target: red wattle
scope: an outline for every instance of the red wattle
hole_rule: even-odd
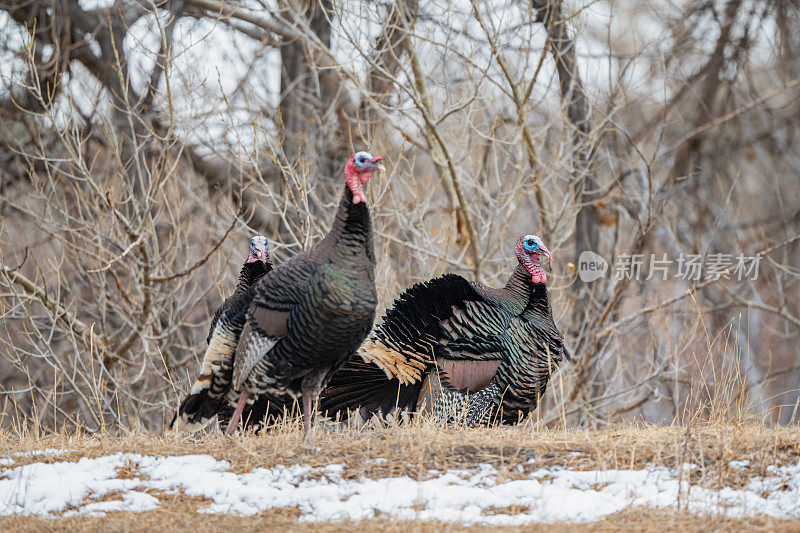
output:
[[[361,202],[366,203],[366,198],[365,194],[363,190],[363,186],[362,182],[357,175],[350,175],[346,177],[346,181],[353,195],[353,204],[357,204]]]
[[[367,202],[366,196],[363,189],[363,185],[368,181],[371,176],[371,172],[362,174],[357,171],[352,158],[348,161],[345,167],[345,174],[346,182],[353,195],[353,205],[363,202]]]

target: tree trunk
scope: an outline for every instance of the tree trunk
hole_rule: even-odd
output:
[[[576,214],[574,238],[575,237],[574,262],[577,266],[580,253],[587,250],[597,251],[599,246],[599,213],[594,201],[599,185],[597,178],[591,168],[591,146],[589,138],[591,127],[588,102],[577,67],[574,39],[569,35],[562,11],[562,4],[560,0],[533,0],[532,5],[538,11],[537,18],[545,27],[551,42],[551,50],[556,66],[562,103],[566,108],[569,123],[572,128],[573,150],[572,183],[574,197],[578,210]],[[591,289],[578,278],[572,286],[575,303],[573,314],[573,324],[580,324],[589,309]]]
[[[331,101],[324,84],[319,83],[316,70],[308,62],[301,44],[294,42],[287,42],[280,47],[281,63],[281,98],[279,109],[286,139],[284,150],[290,160],[295,160],[299,155],[300,145],[309,142],[320,124],[326,107]],[[331,4],[329,0],[324,0],[321,5],[317,0],[303,0],[302,4],[305,9],[305,17],[309,26],[319,40],[326,46],[330,46],[331,29],[329,20]],[[287,10],[292,8],[286,3]]]

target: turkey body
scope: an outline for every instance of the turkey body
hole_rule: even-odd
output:
[[[354,353],[372,328],[377,300],[374,279],[374,257],[371,222],[368,208],[364,202],[354,203],[350,188],[346,187],[331,230],[324,239],[304,253],[294,257],[257,282],[250,290],[252,297],[246,313],[244,327],[234,358],[233,382],[225,397],[229,405],[237,404],[240,412],[246,404],[261,395],[277,396],[284,402],[303,397],[307,429],[310,422],[309,406],[333,375]],[[235,412],[232,421],[234,427],[238,417]]]
[[[355,414],[365,421],[375,417],[398,420],[401,414],[433,410],[440,422],[453,422],[453,406],[466,407],[466,423],[472,425],[493,421],[513,423],[537,407],[552,372],[569,355],[564,346],[563,337],[553,321],[546,285],[532,282],[530,273],[521,262],[505,286],[499,289],[486,287],[452,274],[414,285],[400,296],[362,348],[333,378],[321,397],[321,409],[334,418]]]

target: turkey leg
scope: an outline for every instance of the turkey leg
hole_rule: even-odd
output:
[[[232,435],[238,425],[240,419],[245,405],[249,397],[249,391],[245,388],[243,388],[240,394],[240,397],[235,410],[228,427],[226,431],[226,435],[228,436]]]
[[[301,386],[303,405],[304,431],[306,442],[313,442],[312,429],[312,420],[315,414],[317,400],[322,389],[323,381],[328,371],[326,368],[313,370],[304,376]]]
[[[304,437],[307,442],[313,442],[312,429],[313,403],[313,399],[310,394],[303,393],[303,409],[304,431]]]

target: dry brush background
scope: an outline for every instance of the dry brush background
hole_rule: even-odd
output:
[[[161,429],[197,370],[211,313],[234,286],[250,235],[267,235],[278,262],[298,252],[326,231],[341,188],[343,161],[356,148],[384,156],[389,171],[372,179],[368,188],[376,234],[379,292],[383,306],[409,284],[450,271],[491,284],[501,284],[513,267],[512,245],[519,233],[538,233],[554,253],[554,271],[548,282],[557,323],[577,358],[558,372],[535,419],[549,425],[590,426],[634,418],[657,423],[752,419],[787,424],[800,417],[800,283],[800,139],[796,133],[800,110],[800,1],[539,0],[349,2],[336,0],[0,0],[0,410],[3,428]],[[719,279],[637,279],[580,281],[574,266],[582,250],[594,250],[613,266],[628,254],[675,258],[683,254],[763,254],[757,279],[738,280],[731,269]]]

